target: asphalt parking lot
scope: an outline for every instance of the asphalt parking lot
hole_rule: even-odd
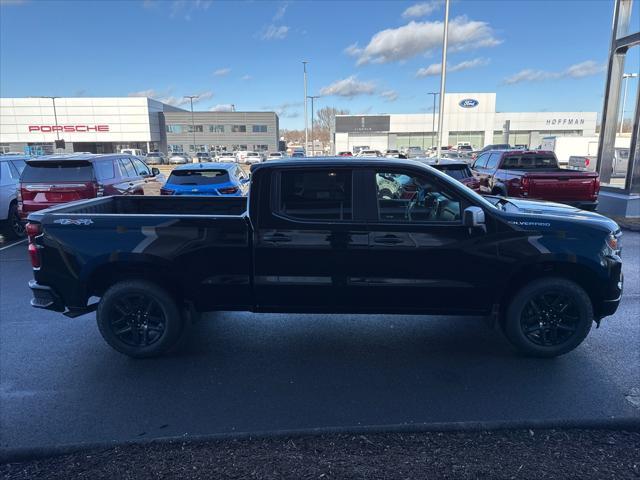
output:
[[[73,320],[55,313],[31,309],[27,281],[32,277],[24,243],[0,250],[0,448],[41,447],[88,442],[123,441],[158,437],[338,427],[429,424],[446,422],[541,421],[572,421],[640,418],[640,233],[625,232],[623,250],[626,285],[623,301],[615,316],[607,318],[576,351],[554,360],[540,360],[517,357],[499,332],[488,329],[481,319],[450,317],[215,313],[196,325],[185,345],[173,355],[158,359],[132,360],[111,350],[100,338],[93,313]]]

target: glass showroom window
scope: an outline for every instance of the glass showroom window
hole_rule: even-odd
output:
[[[267,131],[267,125],[252,125],[252,132],[255,133],[266,133]]]
[[[212,133],[224,133],[225,130],[224,125],[209,125],[209,132]]]
[[[183,145],[181,144],[172,144],[168,145],[168,151],[171,153],[182,153],[183,151]]]
[[[246,133],[246,125],[232,125],[231,128],[231,132],[234,133]]]
[[[207,152],[206,145],[190,145],[189,148],[190,148],[190,152]]]
[[[168,124],[167,123],[166,128],[167,133],[175,133],[179,134],[183,133],[183,125],[177,124]]]
[[[194,129],[196,133],[203,133],[203,125],[189,125],[188,128],[188,133],[194,133]]]
[[[268,145],[264,144],[255,144],[257,145],[253,145],[253,150],[259,152],[263,152],[268,151]]]

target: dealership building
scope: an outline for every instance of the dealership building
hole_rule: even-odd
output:
[[[110,153],[126,148],[136,148],[146,151],[178,151],[183,152],[252,149],[276,151],[278,146],[278,116],[273,112],[194,112],[192,120],[191,112],[145,97],[112,97],[44,98],[35,97],[31,98],[0,98],[0,153],[13,152],[23,152],[33,154],[44,154],[56,152],[77,152]],[[64,142],[64,147],[55,149],[56,140]]]
[[[595,136],[597,112],[496,112],[496,93],[446,93],[444,103],[444,121],[441,145],[455,145],[460,142],[468,142],[475,148],[481,148],[487,144],[506,143],[534,148],[540,144],[543,137],[552,135],[565,136]],[[340,115],[335,118],[334,151],[356,151],[364,147],[380,150],[405,148],[415,146],[425,149],[435,145],[438,114],[423,114]]]

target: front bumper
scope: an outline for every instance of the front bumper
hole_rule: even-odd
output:
[[[64,312],[65,308],[64,304],[60,296],[50,287],[38,284],[35,280],[29,280],[29,287],[32,291],[33,297],[30,302],[33,307],[50,310],[58,312]]]

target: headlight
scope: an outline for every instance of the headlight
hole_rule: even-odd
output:
[[[617,236],[612,233],[610,233],[606,239],[607,246],[612,250],[617,253],[619,253],[621,248],[621,243],[619,234],[618,236]]]

